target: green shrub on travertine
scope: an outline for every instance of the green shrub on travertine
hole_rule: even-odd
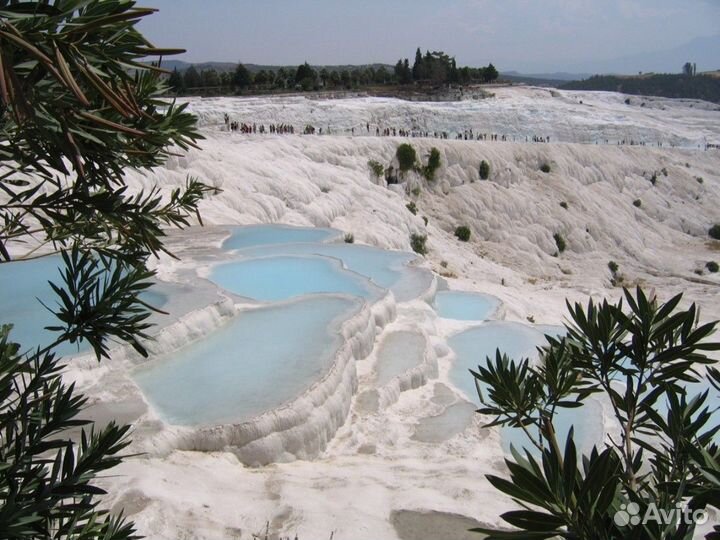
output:
[[[543,163],[540,167],[540,169],[542,172],[547,174],[548,173],[551,171],[551,168],[549,164],[547,163]]]
[[[469,241],[471,234],[469,227],[465,226],[458,226],[455,230],[454,235],[460,240],[464,242]]]
[[[427,180],[432,181],[435,177],[435,173],[440,166],[441,161],[440,158],[440,153],[438,149],[433,147],[430,152],[428,157],[428,161],[427,165],[423,169],[423,175]]]
[[[411,203],[406,204],[406,208],[414,215],[418,214],[417,213],[417,208],[415,203],[413,202],[409,202]]]
[[[480,179],[485,180],[489,179],[490,171],[490,167],[489,163],[485,160],[482,160],[479,166],[479,173]]]
[[[711,238],[718,240],[720,240],[720,224],[715,224],[709,229],[708,233]]]
[[[566,248],[566,244],[564,239],[560,233],[556,233],[552,236],[556,244],[558,251],[558,253],[562,253],[564,252]]]
[[[427,249],[426,245],[427,237],[426,235],[422,235],[415,233],[413,233],[410,238],[411,246],[413,251],[421,255],[427,254]]]
[[[384,166],[379,162],[375,160],[369,160],[368,165],[370,168],[375,177],[379,178],[383,176],[384,172]]]
[[[417,155],[415,150],[409,143],[404,143],[399,145],[396,152],[400,171],[404,173],[414,167],[417,160]]]

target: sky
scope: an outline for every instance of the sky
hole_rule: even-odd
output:
[[[155,45],[186,48],[188,52],[176,58],[191,62],[220,61],[278,65],[296,65],[305,61],[315,65],[384,63],[393,64],[400,58],[409,57],[412,62],[416,48],[444,51],[457,59],[458,65],[483,66],[491,62],[502,71],[515,70],[527,73],[592,70],[595,66],[629,72],[644,62],[638,59],[633,63],[624,57],[673,49],[696,39],[720,34],[720,0],[276,0],[138,0],[138,6],[159,8],[159,12],[140,23],[139,28]],[[720,50],[698,41],[699,52],[698,69],[718,69],[720,65],[703,65],[708,57],[720,59]],[[676,58],[667,68],[680,71]]]

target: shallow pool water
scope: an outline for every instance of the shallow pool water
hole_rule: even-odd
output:
[[[457,334],[449,339],[449,345],[456,354],[456,358],[450,372],[450,380],[473,403],[480,403],[474,378],[468,369],[476,370],[478,365],[486,366],[486,357],[490,356],[494,362],[496,348],[516,361],[525,358],[537,359],[537,347],[547,343],[543,333],[534,328],[518,323],[502,321],[493,321]],[[560,440],[564,442],[571,425],[575,430],[575,440],[579,442],[582,449],[586,450],[600,442],[599,426],[603,425],[601,404],[592,398],[580,409],[561,409],[554,421]],[[508,452],[511,444],[517,448],[530,448],[530,441],[520,428],[503,428],[501,432],[503,448]],[[543,327],[543,331],[550,334],[560,331],[560,327]],[[481,390],[487,390],[481,386]]]
[[[222,247],[226,250],[244,249],[249,247],[278,244],[305,242],[322,242],[339,236],[340,232],[336,230],[327,228],[318,228],[296,227],[280,225],[258,225],[233,228],[230,237],[223,242]]]
[[[479,321],[488,319],[496,312],[501,303],[499,299],[490,295],[456,291],[441,291],[436,294],[435,301],[435,308],[439,316],[443,318],[458,320],[475,320]]]
[[[57,326],[62,324],[48,308],[53,309],[57,307],[56,295],[50,286],[49,280],[57,284],[62,284],[60,273],[63,263],[61,255],[53,255],[30,260],[0,264],[0,283],[4,284],[0,297],[0,325],[12,323],[11,340],[20,343],[22,351],[48,346],[56,339],[57,333],[45,330],[45,326]],[[84,342],[77,344],[63,343],[55,347],[54,351],[61,355],[70,355],[88,351],[90,347]],[[141,299],[155,307],[161,307],[167,302],[167,296],[161,292],[151,290],[142,293]]]
[[[536,348],[546,342],[543,334],[528,326],[519,323],[502,321],[492,321],[459,333],[453,336],[448,340],[448,344],[457,355],[450,372],[450,381],[471,400],[477,400],[477,393],[473,378],[468,369],[476,370],[478,365],[486,365],[486,357],[490,357],[494,361],[497,349],[514,359],[527,358],[537,358]]]
[[[338,331],[341,323],[359,309],[359,301],[340,297],[316,296],[284,304],[244,311],[232,321],[206,337],[175,353],[136,370],[134,377],[149,402],[167,423],[179,425],[217,424],[242,421],[279,406],[298,396],[327,371],[343,341]]]
[[[705,401],[704,407],[708,408],[711,412],[715,411],[711,422],[707,423],[704,429],[705,431],[713,425],[717,425],[720,418],[720,392],[711,385],[709,379],[706,374],[699,374],[699,382],[680,384],[686,388],[686,398],[688,402],[697,396],[707,391],[708,395]],[[656,410],[660,413],[663,418],[666,418],[669,410],[669,404],[667,398],[662,395],[656,403]],[[713,441],[720,444],[720,431],[713,436]],[[623,383],[618,383],[616,388],[620,391],[624,391],[626,387]]]
[[[443,412],[436,416],[423,418],[414,428],[414,432],[411,438],[418,441],[437,444],[445,441],[464,431],[470,424],[475,414],[476,406],[467,402],[463,401],[448,406]]]
[[[62,262],[60,256],[50,256],[31,260],[0,264],[0,282],[4,285],[0,297],[0,324],[13,324],[13,329],[10,335],[11,340],[20,343],[21,350],[25,350],[48,346],[54,341],[56,334],[43,329],[47,326],[60,324],[57,318],[39,302],[43,300],[51,309],[55,305],[54,294],[48,283],[49,280],[60,281],[58,270]],[[77,348],[65,343],[57,350],[63,354],[70,354],[77,352]]]
[[[429,287],[433,276],[428,272],[408,267],[406,265],[417,258],[411,253],[384,250],[368,246],[347,244],[297,243],[293,244],[271,245],[247,248],[237,252],[244,258],[298,255],[304,256],[317,255],[339,259],[347,269],[370,279],[375,285],[392,291],[398,301],[406,301],[416,298]]]
[[[416,332],[398,331],[389,334],[381,343],[378,350],[376,367],[377,377],[377,386],[385,386],[396,377],[421,364],[424,358],[426,343],[424,336]]]
[[[209,279],[225,289],[241,296],[261,301],[276,302],[304,295],[322,293],[343,293],[364,298],[370,298],[379,294],[379,290],[375,288],[364,278],[356,274],[343,270],[338,261],[321,257],[278,256],[236,261],[214,266]]]

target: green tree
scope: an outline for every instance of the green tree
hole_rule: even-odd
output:
[[[448,83],[456,83],[460,82],[460,75],[455,58],[454,57],[450,59],[448,74]]]
[[[332,71],[329,75],[330,83],[331,87],[336,88],[341,85],[342,81],[340,72],[336,71]]]
[[[409,65],[409,62],[407,58],[399,60],[395,66],[394,71],[398,84],[410,84],[413,80],[412,71]]]
[[[59,343],[87,341],[99,359],[109,355],[109,340],[125,341],[141,354],[147,354],[141,340],[147,337],[149,308],[137,295],[150,286],[153,273],[146,267],[149,257],[164,250],[162,225],[185,225],[209,189],[191,178],[185,188],[163,198],[157,188],[129,195],[123,176],[124,168],[149,169],[162,163],[171,152],[190,147],[199,139],[194,117],[178,106],[160,98],[167,90],[157,67],[141,63],[147,56],[168,55],[183,51],[155,48],[136,30],[136,23],[155,10],[135,7],[133,1],[60,1],[3,2],[0,17],[0,169],[0,264],[7,264],[30,237],[62,253],[64,268],[54,286],[58,304],[54,344],[41,349],[13,342],[10,325],[0,329],[0,535],[1,539],[133,539],[134,525],[98,509],[96,495],[104,493],[91,480],[120,461],[129,428],[112,423],[100,430],[85,431],[90,423],[77,418],[86,401],[61,379],[62,362],[52,351]],[[82,427],[79,443],[69,440],[67,429]]]
[[[201,86],[201,79],[200,75],[195,67],[192,65],[184,72],[183,77],[184,85],[186,89],[191,89],[196,88]]]
[[[220,82],[221,86],[225,87],[226,88],[232,86],[232,82],[233,74],[232,72],[224,71],[219,74]]]
[[[351,71],[351,77],[352,85],[355,87],[362,85],[364,82],[364,74],[362,70],[358,68],[356,68]]]
[[[499,73],[491,62],[484,70],[483,75],[483,82],[491,82],[495,81],[499,77]]]
[[[420,49],[418,46],[416,53],[414,63],[412,69],[412,76],[414,81],[419,81],[426,78],[426,72],[425,68],[422,54]]]
[[[448,82],[451,69],[451,60],[449,56],[440,50],[432,53],[428,52],[426,55],[425,62],[428,67],[428,76],[435,84],[443,84]]]
[[[261,70],[256,73],[253,81],[254,85],[260,88],[264,88],[268,84],[269,80],[268,72]]]
[[[346,89],[350,89],[352,84],[351,75],[349,71],[347,70],[343,70],[340,75],[340,79],[342,84]]]
[[[266,70],[266,75],[267,79],[266,84],[269,87],[273,87],[275,84],[275,77],[276,75],[274,71],[270,70],[268,70],[267,72]]]
[[[216,70],[211,68],[212,69],[203,70],[201,74],[201,82],[202,86],[207,87],[216,87],[220,85],[220,78]]]
[[[374,82],[381,84],[387,84],[390,80],[390,74],[384,66],[381,66],[375,73]]]
[[[323,68],[320,72],[319,76],[320,80],[322,83],[323,87],[327,87],[330,80],[330,75],[327,69]]]
[[[296,71],[295,76],[295,85],[301,85],[304,90],[308,90],[314,87],[317,83],[317,74],[313,68],[306,62],[303,64],[299,65]]]
[[[283,68],[279,68],[275,76],[275,87],[281,89],[287,88],[288,72]]]
[[[719,431],[715,408],[707,400],[711,392],[720,392],[720,374],[706,353],[720,350],[720,343],[706,339],[714,332],[717,322],[697,325],[698,310],[695,305],[680,310],[681,294],[662,304],[639,289],[633,294],[625,289],[625,302],[581,305],[568,305],[570,320],[566,325],[567,335],[561,338],[546,337],[548,344],[540,350],[539,362],[531,364],[527,359],[511,360],[499,353],[472,373],[477,380],[482,406],[479,412],[494,417],[490,425],[513,427],[525,431],[531,449],[514,449],[506,461],[510,479],[489,474],[488,481],[525,509],[503,513],[502,518],[516,529],[512,531],[479,530],[493,539],[533,538],[682,540],[693,537],[694,524],[691,520],[634,522],[615,518],[617,513],[632,504],[643,517],[651,506],[667,514],[686,504],[691,513],[709,506],[720,507],[720,450],[714,439]],[[581,407],[594,394],[600,395],[612,412],[611,419],[615,424],[610,437],[591,449],[578,449],[572,428],[563,442],[558,432],[557,415],[560,409]],[[693,390],[689,385],[709,380],[708,389]],[[720,526],[708,538],[718,539]]]
[[[396,80],[400,83],[402,83],[403,77],[403,64],[402,59],[399,59],[395,65],[394,68],[394,73]]]
[[[171,74],[168,79],[168,86],[176,93],[182,93],[184,90],[184,83],[183,78],[178,71],[176,67]]]
[[[234,72],[233,79],[233,85],[238,88],[245,89],[249,87],[252,83],[252,76],[248,69],[241,63],[239,63]]]

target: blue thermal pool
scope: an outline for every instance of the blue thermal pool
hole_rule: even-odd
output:
[[[436,294],[435,301],[435,309],[439,316],[443,318],[458,320],[475,320],[479,321],[489,319],[497,310],[501,303],[499,299],[489,295],[455,291],[441,291]]]
[[[424,358],[426,342],[422,334],[404,331],[390,333],[379,345],[377,356],[377,386],[385,386],[396,377],[421,364]]]
[[[429,287],[432,277],[429,273],[413,268],[408,268],[408,264],[416,259],[415,255],[406,252],[388,251],[368,246],[348,244],[297,243],[293,244],[272,245],[251,247],[237,252],[243,259],[279,256],[308,256],[317,255],[334,258],[341,261],[348,270],[366,277],[379,287],[391,290],[398,301],[406,301],[416,298]]]
[[[59,254],[30,260],[0,264],[0,283],[12,283],[12,287],[5,287],[0,298],[0,325],[10,323],[14,324],[10,339],[21,344],[22,351],[50,345],[56,337],[56,333],[45,330],[46,326],[61,325],[58,320],[42,303],[54,310],[57,305],[56,296],[48,282],[62,283],[60,276],[60,270],[64,264]],[[70,355],[89,350],[87,343],[74,344],[62,343],[53,350],[60,355]],[[151,290],[142,293],[141,298],[155,307],[162,307],[168,299],[163,293]]]
[[[414,432],[411,438],[422,442],[433,443],[440,443],[445,441],[464,431],[471,422],[476,413],[476,405],[462,401],[449,406],[439,415],[423,418],[415,427]]]
[[[167,423],[179,425],[217,424],[242,421],[279,406],[298,396],[322,376],[330,366],[343,339],[338,331],[341,324],[359,308],[358,301],[340,297],[317,296],[281,305],[248,310],[205,338],[175,353],[136,370],[134,378],[150,403]]]
[[[717,411],[715,418],[720,414],[720,393],[715,390],[711,385],[708,379],[705,375],[701,375],[699,382],[682,384],[686,388],[688,402],[694,397],[704,392],[708,391],[708,395],[704,405],[711,411]],[[656,406],[659,413],[665,418],[669,409],[669,403],[665,397],[662,397],[657,400]],[[720,431],[713,436],[713,441],[720,444]],[[619,382],[617,386],[620,391],[625,390],[625,385]],[[708,424],[705,429],[709,428],[711,424]]]
[[[457,334],[449,339],[449,345],[456,354],[456,358],[450,372],[450,380],[471,402],[480,404],[474,377],[469,373],[470,369],[476,370],[478,365],[485,365],[487,356],[494,360],[497,349],[516,360],[527,358],[537,359],[537,347],[546,344],[544,334],[535,328],[518,323],[501,321],[492,321]],[[556,418],[556,426],[561,440],[564,440],[571,425],[574,426],[576,437],[582,448],[586,449],[599,442],[599,426],[603,425],[601,405],[596,401],[591,399],[580,409],[561,409]],[[530,448],[530,442],[520,428],[503,428],[501,432],[503,447],[508,452],[511,444],[517,448],[525,447]],[[556,335],[561,331],[560,327],[546,327],[556,329],[552,333]]]
[[[323,242],[338,236],[340,231],[327,228],[308,228],[277,225],[259,225],[233,228],[231,236],[223,242],[222,247],[226,250],[235,250],[264,245],[306,242]]]
[[[343,270],[338,261],[332,259],[316,257],[278,256],[229,262],[213,267],[210,280],[227,290],[244,297],[271,302],[280,301],[303,295],[322,293],[344,293],[364,298],[368,298],[379,295],[379,290],[373,287],[363,277]]]

